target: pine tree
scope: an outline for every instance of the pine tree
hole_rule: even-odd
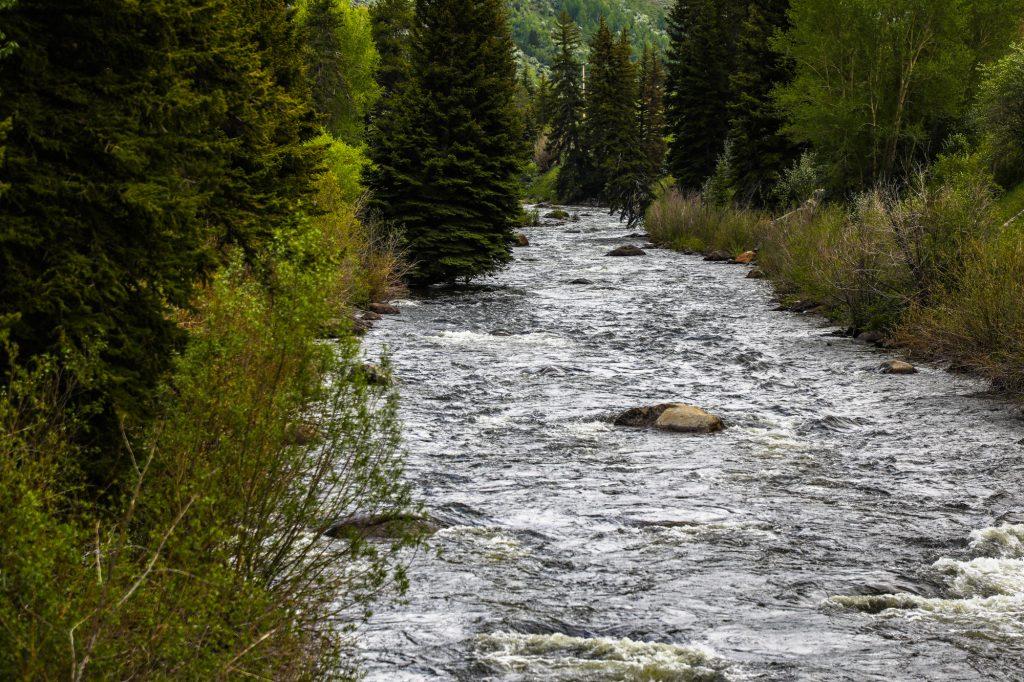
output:
[[[11,118],[2,182],[10,185],[0,205],[0,329],[17,348],[19,362],[50,354],[59,360],[72,404],[89,415],[88,436],[107,447],[88,468],[95,482],[116,477],[120,422],[137,423],[146,413],[152,391],[184,338],[173,311],[188,307],[194,287],[217,262],[219,245],[238,244],[255,263],[271,238],[292,225],[316,167],[317,151],[304,144],[308,113],[288,44],[279,51],[257,41],[288,32],[284,3],[253,3],[242,7],[226,2],[151,0],[147,2],[23,0],[5,15],[5,28],[20,48],[0,65],[0,120]],[[0,362],[12,361],[5,347]]]
[[[599,156],[597,163],[603,177],[602,199],[606,201],[611,211],[616,212],[632,226],[641,219],[651,200],[651,180],[646,153],[642,143],[639,113],[638,84],[638,70],[632,61],[632,46],[628,32],[623,28],[612,52],[612,92],[616,96],[609,109],[608,132],[606,154]]]
[[[510,35],[502,0],[417,0],[415,26],[412,39],[412,76],[377,119],[370,137],[371,167],[365,176],[372,193],[369,210],[400,225],[408,251],[415,263],[410,278],[417,285],[465,280],[491,272],[510,262],[514,222],[520,211],[516,178],[525,154],[515,108],[516,71]]]
[[[786,28],[789,0],[757,0],[751,3],[737,43],[736,69],[729,82],[736,98],[730,106],[731,120],[730,142],[736,199],[745,204],[764,206],[772,201],[772,192],[799,154],[799,149],[782,131],[785,122],[771,95],[776,86],[789,82],[793,76],[791,64],[772,49],[771,41],[776,32]]]
[[[413,4],[409,0],[378,0],[371,6],[370,13],[373,39],[379,54],[379,62],[376,75],[376,79],[386,97],[394,93],[409,76],[411,70],[410,53],[410,43],[414,22]]]
[[[639,66],[639,128],[640,144],[647,162],[647,172],[654,183],[663,173],[667,147],[665,139],[664,72],[660,56],[650,44],[645,43]]]
[[[548,106],[551,129],[547,150],[550,156],[559,160],[560,166],[557,191],[561,200],[569,202],[582,198],[584,193],[584,183],[588,170],[587,156],[582,136],[582,125],[584,109],[582,75],[582,67],[578,55],[581,45],[580,29],[564,10],[559,17],[552,38],[557,51],[551,67],[551,95]]]
[[[729,107],[734,98],[729,78],[733,70],[736,35],[746,5],[740,0],[677,0],[667,18],[667,28],[670,40],[667,75],[666,111],[671,137],[668,156],[669,169],[681,189],[697,191],[713,172],[729,131]]]
[[[297,4],[297,18],[300,28],[301,46],[314,109],[320,116],[329,133],[351,145],[359,144],[363,138],[365,119],[379,95],[379,88],[374,78],[378,59],[372,36],[368,12],[365,8],[349,6],[348,0],[304,0]]]

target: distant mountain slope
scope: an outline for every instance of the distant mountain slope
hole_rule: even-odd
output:
[[[526,62],[534,66],[547,65],[550,61],[553,51],[551,36],[555,18],[564,8],[582,28],[585,41],[589,39],[597,28],[599,17],[603,15],[613,31],[617,32],[623,28],[629,29],[635,47],[639,49],[645,40],[663,50],[667,45],[664,17],[670,0],[509,0],[509,6],[513,37]]]

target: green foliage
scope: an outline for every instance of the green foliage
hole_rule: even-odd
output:
[[[863,188],[877,181],[906,178],[907,170],[938,146],[949,127],[963,116],[980,52],[974,31],[984,3],[975,4],[964,0],[862,0],[839,4],[817,0],[792,0],[791,28],[775,45],[796,64],[795,81],[778,89],[778,100],[790,118],[789,132],[799,141],[810,143],[828,168],[832,186],[841,190]],[[984,53],[999,50],[993,33],[986,32]]]
[[[671,41],[668,56],[666,106],[670,136],[668,167],[682,189],[689,191],[698,190],[713,172],[729,131],[730,106],[734,99],[730,77],[734,68],[738,30],[746,14],[746,4],[738,0],[677,0],[668,17],[668,34]]]
[[[555,166],[542,173],[537,173],[533,175],[531,180],[524,192],[524,197],[528,200],[536,202],[545,202],[552,203],[560,201],[558,176],[562,170],[560,166]]]
[[[306,72],[310,87],[313,107],[331,134],[349,144],[357,144],[363,140],[365,120],[379,95],[379,88],[374,78],[378,63],[378,57],[372,33],[369,11],[364,7],[350,5],[349,0],[301,0],[296,6],[296,15],[300,28]]]
[[[771,48],[770,41],[776,32],[786,27],[789,0],[759,0],[750,4],[738,37],[735,69],[730,77],[730,85],[735,97],[730,106],[731,128],[729,133],[734,177],[734,189],[737,200],[748,205],[765,206],[771,203],[773,191],[786,169],[796,157],[797,149],[782,131],[785,122],[771,97],[774,87],[789,82],[792,76],[792,66]]]
[[[588,158],[583,139],[583,124],[584,108],[582,74],[582,65],[578,58],[581,45],[581,35],[578,27],[564,11],[558,19],[553,40],[557,51],[551,66],[550,99],[545,103],[550,130],[547,140],[547,153],[559,161],[561,168],[558,177],[558,194],[562,201],[570,202],[582,198],[585,193],[584,182],[588,171]]]
[[[512,228],[519,213],[517,177],[525,151],[514,105],[516,73],[504,9],[498,0],[418,0],[412,43],[412,79],[385,103],[385,111],[375,119],[370,146],[372,165],[365,178],[372,191],[369,209],[384,219],[400,224],[408,254],[415,261],[409,278],[419,284],[452,282],[489,273],[511,261]]]
[[[376,74],[376,79],[385,97],[393,94],[403,82],[407,80],[411,71],[410,50],[410,42],[414,21],[414,12],[411,0],[378,0],[370,7],[370,16],[373,40],[379,55],[379,64]]]
[[[540,68],[551,65],[558,52],[553,36],[562,13],[566,13],[574,24],[581,26],[584,38],[591,38],[596,32],[602,16],[614,34],[626,29],[632,37],[634,49],[640,50],[646,42],[663,49],[667,46],[664,16],[664,3],[660,0],[511,0],[508,4],[513,39],[523,60],[532,65]]]
[[[321,293],[333,287],[336,270],[305,265],[301,253],[276,263],[269,281],[255,280],[237,253],[204,291],[190,321],[191,339],[168,381],[156,421],[133,441],[129,487],[100,510],[84,503],[74,485],[74,413],[67,412],[56,368],[43,362],[31,373],[13,367],[0,400],[0,513],[0,677],[7,679],[204,679],[238,676],[290,679],[344,674],[346,638],[382,589],[407,584],[396,553],[419,542],[416,529],[400,521],[415,513],[402,474],[394,391],[368,385],[351,340],[332,347],[317,342],[314,335],[333,305]],[[371,543],[359,533],[344,532],[334,541],[324,536],[330,522],[365,513],[396,520],[391,540]],[[297,445],[295,434],[299,423],[316,436],[313,448]]]
[[[992,165],[998,181],[1007,186],[1012,186],[1024,181],[1024,107],[1020,106],[1024,99],[1024,44],[1015,44],[1009,54],[997,62],[985,68],[976,106],[977,125],[982,135],[982,153]]]
[[[780,180],[773,192],[775,204],[784,208],[793,207],[811,199],[816,191],[824,188],[827,178],[814,153],[806,150],[793,165],[784,171]]]
[[[727,207],[733,203],[735,195],[736,175],[735,158],[732,140],[727,140],[724,150],[716,163],[715,171],[707,180],[701,190],[701,197],[708,204],[718,207]]]
[[[646,160],[646,174],[652,184],[662,177],[667,147],[665,137],[664,80],[664,69],[660,54],[649,45],[645,44],[638,64],[638,120],[640,145]]]

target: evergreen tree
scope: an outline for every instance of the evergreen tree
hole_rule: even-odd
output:
[[[107,448],[88,468],[95,482],[109,481],[115,474],[120,421],[144,416],[152,391],[184,337],[173,312],[189,305],[193,288],[216,263],[218,245],[238,243],[254,261],[272,235],[288,229],[308,188],[318,152],[303,143],[309,120],[290,46],[259,42],[288,34],[284,3],[252,3],[241,8],[224,0],[126,2],[119,0],[81,2],[24,0],[6,13],[4,25],[20,48],[0,65],[0,120],[11,118],[2,182],[9,187],[0,206],[0,331],[9,337],[22,361],[48,354],[58,358],[72,403],[89,414],[89,435]],[[6,347],[0,361],[12,360]]]
[[[616,97],[609,109],[616,116],[607,118],[610,126],[606,140],[605,154],[597,155],[597,164],[603,179],[602,199],[608,203],[610,211],[615,212],[631,226],[641,219],[652,198],[651,193],[652,184],[645,149],[642,143],[638,102],[638,71],[632,60],[632,45],[627,31],[623,28],[612,52],[612,91]]]
[[[664,72],[660,56],[653,47],[645,43],[639,66],[639,109],[638,113],[640,142],[647,164],[647,172],[653,184],[663,173],[667,147],[665,139],[664,82]]]
[[[366,117],[379,95],[379,88],[374,78],[378,60],[373,40],[368,12],[365,8],[350,6],[347,0],[304,0],[297,4],[297,19],[301,28],[302,50],[312,98],[312,105],[331,134],[351,145],[362,142]]]
[[[618,125],[624,113],[620,108],[620,93],[616,91],[621,85],[616,66],[616,41],[607,24],[602,17],[589,45],[585,99],[585,114],[582,128],[584,143],[591,157],[591,166],[584,178],[583,189],[585,197],[602,199],[611,160],[617,152],[613,142],[618,132]]]
[[[552,124],[553,117],[553,113],[555,105],[552,84],[546,73],[542,71],[539,75],[536,88],[536,110],[537,122],[540,128],[544,128]]]
[[[733,68],[737,29],[742,19],[745,4],[739,0],[677,0],[667,18],[667,30],[671,41],[668,56],[666,105],[670,139],[668,158],[669,170],[683,190],[697,191],[713,172],[729,131],[729,110],[733,97],[730,78]]]
[[[491,272],[510,261],[514,222],[520,211],[516,178],[525,154],[515,108],[516,68],[502,0],[417,0],[415,26],[412,38],[412,76],[377,119],[370,137],[371,166],[365,178],[372,191],[370,210],[401,225],[404,241],[415,266],[409,278],[417,285],[465,280]]]
[[[557,51],[551,67],[551,95],[548,103],[551,132],[548,139],[548,155],[559,160],[560,166],[557,190],[561,200],[568,202],[582,198],[584,191],[584,179],[588,172],[587,156],[582,136],[582,124],[584,111],[582,69],[578,56],[581,45],[580,29],[566,12],[561,12],[552,38]]]
[[[771,41],[775,33],[786,28],[789,0],[756,0],[751,2],[737,42],[736,69],[729,80],[736,99],[730,105],[731,121],[730,142],[735,198],[742,203],[764,206],[770,202],[774,188],[799,154],[799,149],[782,131],[785,122],[772,97],[774,88],[790,81],[793,75],[790,63],[772,49]]]
[[[394,93],[409,76],[411,70],[410,53],[410,43],[414,22],[414,9],[410,0],[378,0],[371,6],[370,13],[373,39],[379,54],[379,61],[376,77],[385,97]]]

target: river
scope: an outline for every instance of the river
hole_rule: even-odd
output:
[[[403,314],[379,322],[363,344],[370,355],[389,349],[400,384],[410,478],[440,529],[412,562],[407,599],[378,610],[361,636],[366,671],[370,680],[1024,680],[1024,423],[1018,408],[987,394],[982,382],[925,366],[914,376],[881,375],[875,368],[892,354],[835,335],[823,319],[775,311],[769,284],[744,278],[746,269],[658,249],[638,258],[604,257],[616,245],[644,243],[602,211],[580,207],[581,221],[526,229],[530,242],[509,269],[476,287],[434,292],[396,302]],[[729,428],[709,437],[611,427],[607,418],[629,407],[675,401],[698,405],[724,418]]]

